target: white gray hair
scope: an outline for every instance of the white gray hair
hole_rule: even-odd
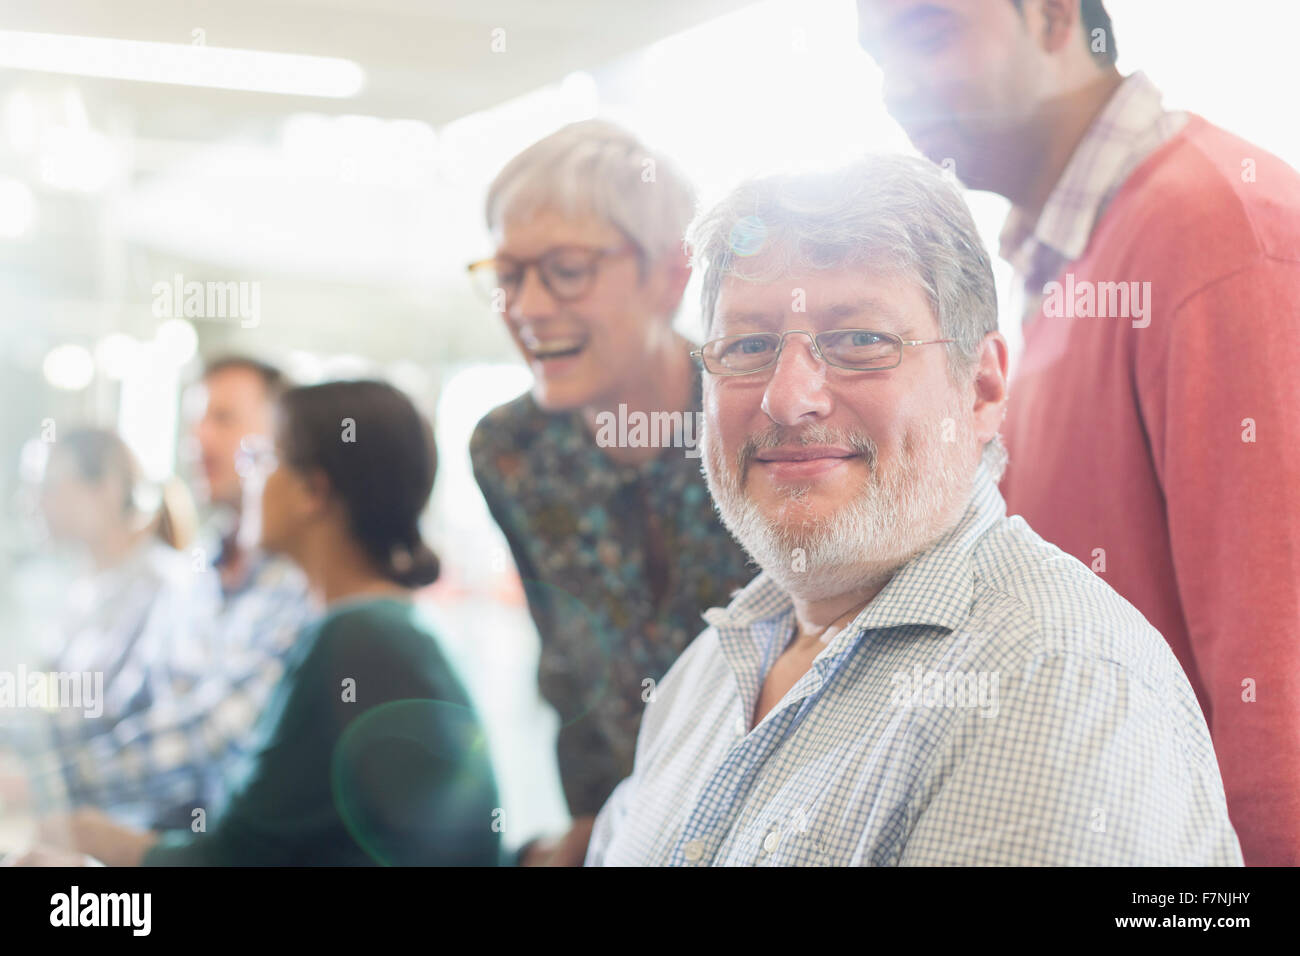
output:
[[[626,129],[604,120],[588,120],[567,125],[528,147],[507,163],[490,185],[485,204],[487,225],[492,231],[505,220],[550,208],[566,216],[590,215],[617,228],[641,248],[647,262],[682,248],[683,236],[695,209],[695,193],[690,183],[671,160],[648,147]]]
[[[767,282],[804,271],[849,267],[906,275],[918,282],[926,293],[943,336],[956,340],[948,349],[950,368],[959,373],[972,367],[985,334],[997,330],[997,297],[990,259],[962,196],[939,168],[927,160],[895,154],[869,154],[835,171],[773,175],[744,182],[690,225],[688,240],[696,264],[704,267],[702,302],[705,329],[711,328],[722,282],[728,276]]]

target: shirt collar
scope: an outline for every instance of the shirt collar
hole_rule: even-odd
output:
[[[975,474],[967,508],[958,523],[928,550],[905,565],[835,641],[846,640],[860,631],[908,625],[930,625],[949,631],[958,629],[969,617],[973,591],[972,555],[979,540],[1007,511],[990,469],[982,461]],[[721,632],[749,631],[752,627],[782,618],[792,613],[793,603],[787,592],[764,572],[737,593],[727,608],[712,608],[704,613],[705,620]]]
[[[1107,202],[1144,155],[1152,128],[1158,126],[1165,114],[1160,91],[1140,70],[1125,78],[1098,115],[1093,120],[1054,187],[1032,230],[1014,209],[1006,219],[999,238],[1001,255],[1021,274],[1029,274],[1037,248],[1047,246],[1069,262],[1078,258],[1085,250],[1094,225]]]

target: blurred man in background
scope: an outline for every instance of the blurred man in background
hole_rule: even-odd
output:
[[[251,358],[231,357],[209,364],[198,389],[196,436],[208,504],[213,508],[209,529],[189,556],[194,574],[213,575],[214,604],[194,607],[192,613],[216,618],[199,622],[211,631],[211,667],[173,694],[160,696],[150,708],[122,722],[97,742],[99,758],[82,768],[85,790],[137,792],[176,778],[200,780],[198,800],[177,807],[175,800],[157,801],[157,814],[142,824],[154,828],[190,828],[196,808],[211,812],[220,802],[224,778],[233,761],[242,754],[251,728],[282,672],[281,660],[309,613],[305,582],[300,573],[283,559],[272,559],[240,543],[248,538],[239,528],[257,521],[242,505],[256,490],[245,489],[241,471],[256,476],[256,456],[269,440],[273,402],[284,386],[280,372]]]
[[[210,363],[194,392],[195,410],[198,416],[193,432],[197,445],[197,461],[204,484],[207,502],[211,509],[209,534],[215,536],[218,549],[213,562],[220,575],[223,592],[238,593],[249,583],[259,561],[255,546],[257,535],[250,525],[258,520],[255,508],[244,514],[245,489],[242,474],[255,451],[273,434],[272,405],[285,386],[282,374],[271,365],[249,357],[227,356]]]
[[[1100,0],[859,0],[860,40],[884,71],[886,105],[923,153],[950,168],[969,187],[999,193],[1013,204],[1001,237],[1001,252],[1016,272],[1025,343],[1004,429],[1012,462],[1002,485],[1010,512],[1022,514],[1041,535],[1087,563],[1141,611],[1168,640],[1192,682],[1212,731],[1231,813],[1248,864],[1300,865],[1300,497],[1300,402],[1296,401],[1295,371],[1300,364],[1296,301],[1300,300],[1300,176],[1280,160],[1194,115],[1165,110],[1159,90],[1141,73],[1119,74],[1110,18]]]

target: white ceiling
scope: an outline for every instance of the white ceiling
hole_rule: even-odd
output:
[[[88,97],[105,94],[117,104],[136,108],[139,135],[165,138],[176,133],[210,137],[212,124],[305,110],[424,120],[436,125],[517,96],[579,69],[588,69],[746,4],[749,0],[656,0],[647,4],[620,0],[209,0],[5,0],[0,5],[0,21],[7,30],[70,34],[189,44],[199,29],[205,45],[346,58],[357,62],[366,71],[367,82],[359,96],[341,100],[187,88],[179,98],[175,87],[150,83],[108,80],[81,80]],[[493,40],[504,38],[504,52],[493,52]]]
[[[0,174],[30,181],[42,205],[38,230],[20,242],[0,243],[0,330],[18,338],[24,365],[32,365],[53,343],[93,339],[115,329],[147,336],[157,321],[149,312],[149,290],[156,277],[181,273],[266,279],[266,298],[281,318],[261,339],[327,351],[355,350],[434,357],[510,352],[500,329],[466,327],[464,317],[475,309],[459,272],[446,293],[436,292],[428,275],[440,241],[454,248],[455,263],[482,250],[445,224],[445,210],[409,209],[432,236],[411,242],[409,233],[375,236],[342,227],[336,211],[373,202],[363,188],[327,188],[328,207],[299,211],[311,185],[287,179],[264,208],[249,208],[256,182],[240,179],[232,150],[277,146],[287,117],[304,114],[354,115],[423,121],[437,127],[553,83],[578,70],[593,70],[705,21],[745,6],[752,0],[657,0],[651,3],[590,0],[0,0],[0,29],[188,44],[199,30],[206,46],[347,58],[361,66],[367,78],[361,93],[346,99],[281,95],[0,69],[0,101],[18,89],[56,106],[73,86],[92,125],[126,146],[129,169],[112,193],[66,194],[43,187],[32,159],[0,149]],[[294,228],[324,237],[344,263],[295,278],[282,265],[302,243]],[[363,272],[367,257],[417,280],[418,290]],[[137,221],[142,207],[163,220],[119,228],[123,207]],[[229,330],[201,326],[205,347],[220,347]],[[394,213],[375,200],[373,219]]]

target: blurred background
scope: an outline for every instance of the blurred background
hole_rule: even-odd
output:
[[[234,352],[271,360],[300,383],[361,375],[383,376],[408,391],[436,421],[441,471],[425,530],[444,560],[444,576],[425,596],[443,623],[442,634],[488,724],[512,840],[562,827],[567,819],[552,755],[556,719],[538,699],[535,680],[537,645],[505,546],[474,485],[465,446],[479,416],[530,386],[499,319],[471,292],[464,265],[491,252],[480,205],[488,182],[511,155],[567,122],[598,115],[623,123],[681,162],[708,203],[739,178],[771,168],[833,164],[863,150],[911,149],[881,103],[879,72],[858,46],[852,0],[659,0],[651,5],[587,0],[113,0],[0,2],[0,618],[0,652],[24,639],[25,608],[59,600],[57,578],[28,574],[45,541],[31,501],[47,422],[118,428],[152,480],[193,477],[195,465],[183,398],[206,358]],[[1300,6],[1284,0],[1109,0],[1123,73],[1142,68],[1164,90],[1168,104],[1193,110],[1300,166],[1300,128],[1294,104],[1300,68],[1292,49]],[[193,282],[232,284],[237,293],[218,314],[186,315],[179,289]],[[997,196],[970,194],[991,251],[1007,208]],[[690,291],[679,322],[694,336],[696,294]],[[1004,321],[1014,352],[1019,332]]]

